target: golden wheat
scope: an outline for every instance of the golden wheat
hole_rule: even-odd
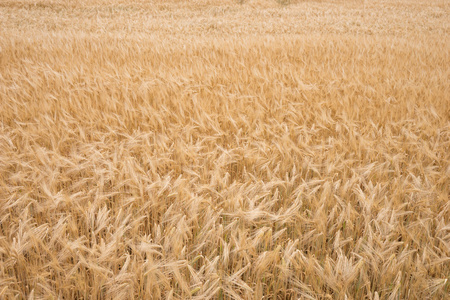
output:
[[[444,299],[450,294],[450,86],[449,1],[286,1],[264,0],[235,1],[53,0],[3,0],[0,9],[0,299]]]

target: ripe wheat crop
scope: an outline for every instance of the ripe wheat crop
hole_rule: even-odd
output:
[[[445,299],[450,294],[450,90],[450,1],[393,0],[353,1],[200,0],[194,1],[108,0],[1,0],[0,5],[0,299]]]

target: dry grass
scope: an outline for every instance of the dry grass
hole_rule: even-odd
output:
[[[444,299],[450,293],[450,112],[449,1],[280,1],[270,0],[248,1],[120,1],[2,0],[0,6],[0,299]]]

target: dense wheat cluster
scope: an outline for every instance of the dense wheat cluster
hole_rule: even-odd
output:
[[[444,299],[450,295],[450,61],[449,48],[450,5],[449,1],[278,1],[272,0],[124,1],[2,0],[0,10],[0,299]]]

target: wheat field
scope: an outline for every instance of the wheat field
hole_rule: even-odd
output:
[[[450,1],[405,0],[337,1],[229,0],[166,1],[146,0],[1,0],[0,13],[0,299],[434,299],[449,299],[450,283]]]

